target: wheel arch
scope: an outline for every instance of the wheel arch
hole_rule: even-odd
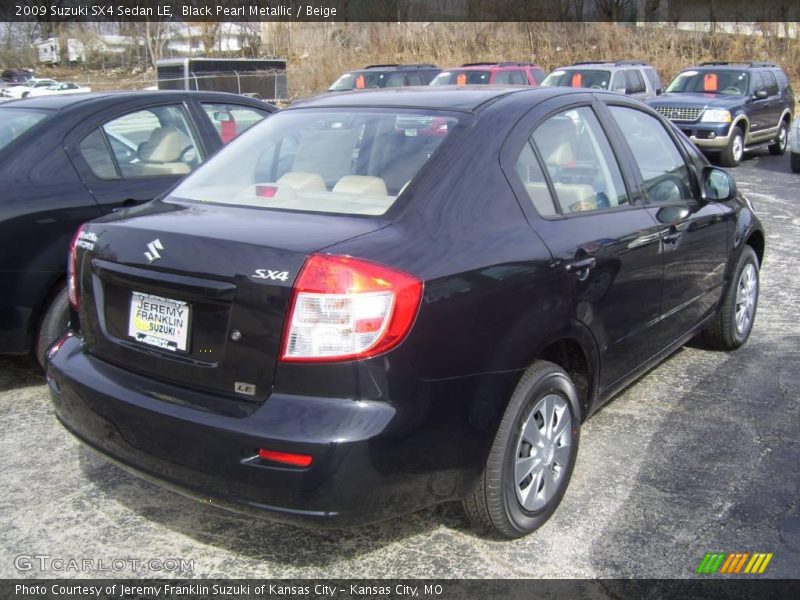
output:
[[[596,405],[600,365],[599,355],[596,342],[590,331],[583,325],[576,322],[566,329],[548,338],[535,353],[530,363],[542,360],[556,364],[560,367],[570,376],[577,391],[580,403],[580,420],[584,421],[593,411]]]

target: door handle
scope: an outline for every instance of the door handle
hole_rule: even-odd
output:
[[[596,266],[597,261],[595,257],[588,257],[569,262],[565,264],[565,270],[570,273],[576,273],[581,280],[585,279],[588,275],[588,271]]]

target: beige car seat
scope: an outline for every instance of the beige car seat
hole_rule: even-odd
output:
[[[184,150],[191,144],[187,137],[176,128],[168,126],[156,128],[152,131],[148,140],[139,145],[138,152],[139,162],[136,167],[140,175],[188,174],[191,170],[191,166],[180,160]]]

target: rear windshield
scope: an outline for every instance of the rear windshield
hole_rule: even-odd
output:
[[[172,192],[174,197],[198,201],[298,211],[364,215],[382,215],[391,207],[397,198],[444,141],[466,126],[463,115],[415,111],[400,111],[388,109],[364,110],[304,109],[277,113],[244,133],[186,179]]]
[[[741,96],[748,94],[749,76],[746,71],[728,70],[688,70],[678,74],[670,84],[666,91],[670,93],[704,93]]]
[[[487,70],[457,70],[443,71],[433,79],[430,85],[461,85],[484,84],[488,84],[491,76],[491,72]]]
[[[347,73],[343,75],[332,84],[328,91],[344,91],[356,89],[372,89],[390,87],[401,87],[405,85],[405,76],[403,72],[399,71],[390,71],[388,72],[359,72]]]
[[[43,111],[13,109],[11,108],[0,108],[0,149],[2,149],[18,137],[48,116],[49,112]]]
[[[547,87],[564,87],[587,88],[607,90],[609,86],[611,75],[610,71],[605,70],[587,69],[561,69],[551,72],[540,85]]]

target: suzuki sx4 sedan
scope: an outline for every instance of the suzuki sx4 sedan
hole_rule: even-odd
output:
[[[528,534],[548,520],[565,493],[576,458],[581,423],[616,392],[701,331],[711,346],[731,351],[746,342],[755,319],[765,236],[759,220],[726,171],[711,167],[684,136],[648,106],[624,96],[587,90],[475,87],[411,88],[346,93],[320,98],[281,112],[248,130],[162,198],[91,222],[75,233],[68,264],[72,327],[49,351],[48,381],[58,418],[70,432],[126,469],[206,502],[293,522],[337,526],[373,522],[446,501],[460,500],[477,529],[511,538]]]

